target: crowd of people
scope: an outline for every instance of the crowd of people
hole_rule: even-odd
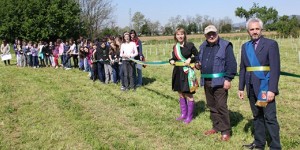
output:
[[[78,69],[89,73],[89,78],[95,82],[99,80],[99,81],[106,84],[111,83],[121,83],[121,90],[125,91],[130,90],[135,90],[135,88],[143,85],[142,76],[142,68],[140,64],[135,63],[130,59],[135,59],[140,61],[144,60],[141,40],[139,39],[135,30],[131,30],[130,32],[126,32],[122,35],[105,37],[101,39],[92,40],[83,38],[82,37],[75,41],[73,38],[63,41],[62,39],[58,39],[54,42],[50,41],[49,42],[43,41],[35,42],[16,39],[12,47],[15,53],[16,59],[16,67],[29,67],[36,68],[45,67],[62,68],[66,70],[74,68],[78,68]],[[10,46],[6,40],[2,41],[1,49],[2,59],[6,65],[10,65],[11,56],[10,53]]]
[[[212,122],[212,128],[203,133],[207,136],[221,132],[221,141],[229,141],[231,134],[231,130],[229,112],[227,104],[228,95],[228,91],[231,87],[231,82],[237,73],[237,63],[233,51],[233,47],[231,42],[219,37],[217,28],[213,25],[209,25],[204,30],[204,35],[206,39],[199,47],[199,52],[193,43],[188,41],[186,31],[182,28],[176,29],[174,36],[175,43],[169,63],[174,66],[172,76],[172,90],[177,92],[179,97],[179,103],[181,114],[176,120],[182,121],[188,125],[193,119],[194,109],[194,95],[199,85],[195,73],[196,69],[201,71],[200,85],[204,87],[207,105],[210,111],[210,115]],[[142,68],[140,64],[135,63],[133,59],[143,61],[142,44],[134,30],[117,37],[109,37],[104,39],[91,41],[86,39],[80,39],[75,42],[73,39],[64,42],[59,39],[54,43],[38,42],[40,43],[28,42],[28,43],[17,40],[13,47],[16,53],[18,67],[30,66],[34,68],[51,66],[59,68],[58,60],[60,57],[62,64],[60,65],[66,69],[71,69],[70,59],[73,58],[74,67],[90,73],[90,78],[94,81],[99,80],[104,83],[121,83],[121,90],[125,91],[130,90],[142,85]],[[242,146],[251,149],[264,149],[266,145],[266,132],[268,132],[271,141],[269,145],[271,149],[281,149],[279,133],[279,127],[276,114],[276,107],[275,96],[278,95],[278,85],[280,73],[280,59],[278,43],[273,40],[265,38],[262,34],[263,28],[263,22],[257,18],[251,18],[246,22],[246,27],[251,40],[242,45],[239,79],[238,95],[240,99],[244,99],[244,88],[246,87],[247,94],[254,119],[253,121],[254,133],[254,142]],[[9,46],[4,39],[1,49],[2,54],[9,54]],[[4,62],[8,66],[11,62],[7,58]]]

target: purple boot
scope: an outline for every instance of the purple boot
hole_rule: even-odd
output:
[[[182,120],[186,119],[187,115],[187,104],[185,98],[180,98],[179,103],[180,104],[181,116],[176,119],[177,120]]]
[[[193,117],[194,105],[194,101],[188,101],[188,108],[187,117],[184,121],[185,124],[188,124],[192,121]]]

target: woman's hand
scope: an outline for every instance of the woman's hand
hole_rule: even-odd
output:
[[[174,60],[170,60],[170,63],[171,65],[175,65],[175,61]]]
[[[185,66],[189,66],[191,61],[191,58],[188,58],[184,63]]]

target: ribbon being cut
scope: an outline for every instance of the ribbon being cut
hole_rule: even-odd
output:
[[[262,107],[266,107],[268,103],[266,100],[267,100],[267,96],[268,86],[270,75],[269,70],[270,72],[270,67],[268,66],[261,66],[255,54],[255,51],[253,47],[252,42],[248,42],[246,45],[246,52],[249,62],[251,66],[246,68],[246,71],[253,72],[255,76],[259,78],[261,82],[260,85],[259,91],[257,97],[257,101],[255,105],[258,106]],[[264,70],[265,71],[268,71],[265,76]]]

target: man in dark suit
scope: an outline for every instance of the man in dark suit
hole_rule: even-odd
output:
[[[280,57],[278,43],[273,40],[262,37],[263,24],[261,20],[257,18],[252,18],[247,21],[246,26],[248,33],[251,37],[251,41],[247,42],[242,46],[241,58],[240,70],[239,85],[239,90],[238,94],[240,99],[244,99],[244,89],[245,85],[251,108],[254,119],[253,118],[254,134],[254,141],[250,144],[243,146],[252,149],[264,149],[266,142],[266,129],[270,136],[271,141],[270,145],[270,149],[281,149],[280,139],[279,132],[279,127],[276,115],[276,107],[275,96],[279,94],[278,87],[279,78],[280,74]]]

